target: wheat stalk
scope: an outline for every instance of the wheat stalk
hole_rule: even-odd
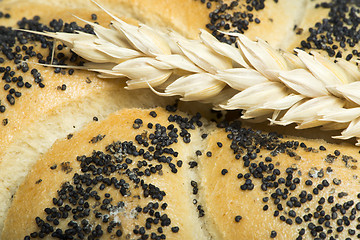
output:
[[[79,32],[74,34],[66,33],[39,33],[62,41],[74,52],[90,62],[84,65],[85,69],[98,72],[101,78],[126,78],[128,89],[149,88],[161,96],[172,96],[179,95],[183,101],[198,101],[212,103],[215,109],[231,110],[236,109],[244,109],[242,118],[260,121],[269,120],[271,124],[285,125],[296,123],[298,129],[321,126],[325,130],[343,130],[340,135],[333,138],[343,139],[356,138],[358,147],[360,144],[360,72],[355,64],[340,59],[335,63],[315,52],[309,54],[301,50],[296,50],[296,55],[274,49],[262,40],[252,41],[244,35],[236,33],[229,33],[237,38],[238,48],[220,42],[205,30],[200,31],[200,40],[189,40],[172,31],[164,32],[153,29],[143,24],[136,26],[128,24],[101,8],[114,18],[109,28],[80,19],[93,26],[95,35]]]

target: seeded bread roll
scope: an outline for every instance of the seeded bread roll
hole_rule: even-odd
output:
[[[149,90],[134,90],[130,92],[124,89],[125,85],[124,80],[98,79],[95,74],[79,70],[42,67],[34,63],[47,63],[75,65],[82,61],[69,51],[65,45],[46,38],[23,33],[16,33],[10,29],[0,27],[0,38],[2,50],[0,57],[0,73],[3,80],[0,93],[0,153],[0,232],[15,191],[33,164],[52,144],[57,139],[62,138],[83,127],[86,123],[104,119],[112,112],[125,107],[136,107],[147,108],[157,106],[163,106],[174,103],[175,99],[157,97]],[[305,29],[317,21],[312,16],[326,16],[328,7],[314,8],[319,1],[296,1],[290,0],[270,1],[233,1],[225,2],[185,0],[181,1],[133,0],[106,0],[99,2],[118,16],[125,16],[125,20],[132,23],[143,22],[155,28],[172,28],[188,38],[197,38],[199,28],[207,28],[212,31],[225,29],[226,23],[236,23],[238,30],[253,39],[260,37],[276,47],[287,48],[291,42],[290,48],[301,46],[301,40],[306,39],[306,34],[294,39],[295,31],[288,31],[296,26]],[[34,0],[28,1],[3,0],[0,5],[0,21],[2,25],[41,31],[67,31],[72,32],[78,30],[91,33],[92,29],[71,15],[73,14],[91,22],[97,22],[105,26],[109,24],[110,18],[91,2],[77,0],[46,2]],[[224,231],[221,224],[216,224],[213,236],[220,236]],[[185,109],[189,111],[195,111],[198,105],[191,103]],[[311,138],[325,137],[310,129]],[[219,32],[212,32],[221,40],[227,41]],[[55,57],[51,59],[52,45],[56,46]],[[202,111],[207,112],[211,107],[200,105]],[[231,7],[231,2],[238,2],[239,8]],[[338,146],[342,153],[348,147]],[[216,217],[212,217],[209,223],[218,221]],[[229,10],[230,17],[221,9]],[[272,225],[266,229],[273,228],[275,232],[277,227]],[[253,9],[249,8],[249,4],[254,4]],[[204,208],[200,207],[198,211],[202,212]],[[246,21],[250,22],[248,30]],[[22,16],[32,20],[25,20]],[[224,24],[220,20],[225,18]]]
[[[202,225],[193,201],[191,181],[195,178],[189,168],[190,161],[196,157],[195,150],[202,145],[201,130],[197,125],[202,125],[198,116],[191,118],[184,114],[172,113],[172,117],[162,109],[147,110],[129,109],[113,114],[101,123],[95,121],[70,138],[57,141],[50,150],[35,165],[18,191],[5,223],[5,227],[1,239],[31,239],[35,236],[46,239],[54,238],[67,239],[71,236],[80,238],[125,239],[163,239],[163,235],[170,239],[208,239],[206,227]]]
[[[358,149],[349,145],[339,146],[322,142],[282,136],[275,133],[267,133],[241,127],[241,123],[220,124],[216,127],[197,115],[189,116],[179,112],[168,112],[158,108],[150,110],[127,109],[114,114],[104,121],[90,124],[70,138],[57,141],[50,150],[37,162],[17,192],[5,223],[2,239],[34,239],[39,237],[46,239],[67,239],[71,237],[109,239],[285,239],[350,239],[358,235],[358,222],[360,207],[358,184]]]

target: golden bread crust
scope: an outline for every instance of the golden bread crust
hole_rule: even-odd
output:
[[[168,203],[166,210],[160,212],[171,218],[171,227],[163,226],[165,235],[172,239],[206,239],[211,237],[215,239],[269,239],[275,234],[277,239],[295,239],[300,235],[305,238],[313,238],[310,225],[316,227],[317,235],[336,236],[343,238],[352,237],[352,230],[356,229],[359,204],[358,198],[359,152],[355,146],[329,144],[324,141],[286,137],[273,133],[267,133],[239,127],[235,123],[225,128],[217,128],[204,122],[206,127],[189,130],[191,137],[190,143],[179,137],[178,142],[168,146],[179,154],[171,160],[177,170],[175,174],[170,165],[141,157],[135,157],[130,154],[123,157],[122,164],[127,157],[133,161],[127,167],[110,175],[96,172],[95,163],[91,171],[84,170],[91,166],[82,161],[81,165],[77,159],[92,159],[102,155],[99,151],[114,157],[107,149],[115,142],[133,141],[138,151],[141,147],[146,151],[147,147],[138,144],[139,139],[136,135],[151,139],[156,127],[157,123],[167,129],[168,137],[170,130],[176,128],[183,129],[182,120],[174,122],[173,116],[181,116],[179,119],[191,118],[180,112],[170,113],[158,108],[153,110],[158,114],[154,118],[150,110],[126,109],[114,114],[104,121],[92,123],[68,139],[58,140],[49,151],[35,165],[17,192],[5,223],[2,239],[20,239],[39,230],[34,219],[39,217],[54,227],[65,231],[67,224],[75,214],[69,214],[70,218],[61,219],[59,224],[54,226],[47,218],[49,209],[62,207],[53,203],[53,198],[61,199],[59,192],[64,191],[64,183],[76,187],[76,173],[80,175],[89,174],[93,179],[98,175],[105,177],[123,179],[130,184],[130,196],[124,197],[111,185],[100,191],[100,183],[86,185],[99,193],[100,199],[96,200],[89,198],[90,206],[101,205],[104,193],[111,193],[112,207],[122,202],[126,206],[120,209],[100,212],[110,215],[110,220],[122,221],[121,227],[117,228],[109,235],[103,234],[104,239],[113,235],[118,228],[131,239],[137,233],[132,230],[141,228],[148,216],[140,212],[135,218],[131,217],[137,207],[144,208],[149,202]],[[153,166],[158,164],[162,165],[162,170],[148,176],[138,177],[147,184],[152,184],[166,193],[162,200],[146,197],[141,184],[137,186],[128,179],[133,171],[147,172],[144,167],[137,164],[144,161]],[[92,215],[85,217],[94,226],[100,224],[104,230],[108,222],[100,223]],[[337,230],[339,221],[348,221],[341,230]],[[153,226],[145,230],[146,234],[151,234],[157,228]],[[180,229],[178,233],[171,231],[174,226]],[[85,180],[77,188],[85,188]],[[64,198],[63,205],[68,204],[69,198]],[[178,165],[177,160],[182,160],[182,167]],[[72,205],[72,208],[78,207],[77,203]],[[149,127],[148,123],[152,123],[154,127]],[[143,120],[140,125],[138,119]]]
[[[151,133],[155,133],[155,123],[165,127],[173,124],[180,130],[179,125],[168,121],[169,114],[160,108],[152,110],[158,115],[154,117],[150,116],[151,110],[129,109],[123,110],[113,114],[101,123],[97,122],[92,123],[69,139],[57,141],[45,156],[36,163],[17,193],[5,223],[2,239],[22,239],[27,235],[38,230],[34,216],[37,216],[45,220],[46,216],[44,209],[53,207],[53,198],[59,198],[57,192],[66,181],[75,187],[73,180],[75,174],[83,175],[78,157],[82,156],[91,157],[96,150],[112,156],[113,165],[117,164],[115,154],[111,154],[111,151],[106,151],[107,147],[119,141],[123,143],[126,141],[134,143],[138,151],[145,148],[135,141],[135,136],[145,134],[148,138]],[[178,143],[174,143],[168,146],[178,152],[178,156],[174,158],[173,163],[179,160],[183,160],[183,167],[177,167],[177,173],[173,173],[169,165],[160,163],[155,158],[151,161],[147,160],[142,157],[136,157],[126,153],[121,163],[125,165],[125,158],[131,159],[132,163],[125,169],[120,169],[109,175],[100,174],[104,177],[122,179],[130,186],[128,190],[130,194],[124,197],[117,188],[113,185],[101,190],[100,183],[93,185],[80,184],[85,189],[90,186],[102,198],[98,201],[90,197],[88,202],[91,207],[103,203],[105,193],[111,194],[112,206],[118,206],[119,202],[125,202],[125,207],[115,210],[101,211],[99,207],[92,207],[90,216],[85,218],[94,226],[102,223],[94,217],[94,210],[110,216],[109,222],[113,220],[120,222],[122,226],[117,226],[110,234],[106,232],[106,228],[103,224],[104,239],[111,239],[119,229],[123,231],[123,237],[136,237],[131,229],[138,229],[135,225],[144,226],[146,219],[152,216],[146,213],[136,213],[135,209],[139,207],[144,208],[150,202],[154,203],[158,202],[160,206],[156,211],[167,215],[171,220],[171,226],[163,226],[163,231],[170,239],[190,239],[194,237],[198,239],[204,239],[204,234],[197,219],[196,207],[192,204],[190,177],[188,171],[189,161],[195,153],[180,137]],[[162,169],[148,176],[137,177],[147,184],[153,184],[166,194],[162,200],[150,197],[144,197],[142,183],[134,184],[129,178],[130,176],[126,169],[136,172],[135,168],[143,172],[147,168],[154,167],[162,164]],[[200,133],[198,129],[189,131],[194,145],[200,141]],[[70,213],[69,218],[60,219],[60,224],[54,227],[65,229],[69,221],[73,220]],[[140,128],[134,127],[134,123],[137,118],[143,121]],[[138,167],[139,161],[149,163],[148,167]],[[156,228],[162,227],[161,223],[154,225],[150,231],[156,232]],[[179,233],[174,233],[170,227],[179,227]],[[161,208],[163,202],[167,204],[166,210]],[[73,206],[65,198],[63,203]],[[148,128],[148,123],[153,123],[153,128]],[[164,154],[164,156],[170,157],[171,155]]]
[[[34,221],[35,216],[47,217],[43,210],[50,205],[62,183],[72,180],[72,173],[81,173],[76,157],[82,155],[90,156],[93,150],[102,150],[114,141],[134,139],[137,131],[132,130],[132,121],[142,115],[144,122],[154,120],[148,114],[150,110],[124,110],[114,114],[102,123],[93,123],[69,139],[57,141],[49,152],[44,154],[56,139],[63,139],[68,134],[83,127],[87,123],[97,119],[105,119],[110,113],[122,108],[147,108],[175,103],[175,99],[158,97],[149,90],[125,90],[126,82],[118,79],[100,79],[93,73],[77,70],[71,75],[63,69],[61,74],[54,74],[54,69],[36,64],[38,59],[32,57],[28,62],[29,69],[27,73],[15,72],[32,84],[32,88],[21,88],[22,97],[16,97],[13,105],[6,99],[9,92],[0,90],[1,106],[6,107],[6,111],[0,114],[0,226],[1,236],[2,223],[18,186],[41,155],[45,154],[35,165],[18,192],[8,215],[2,239],[20,239],[38,229]],[[172,226],[178,226],[181,230],[176,234],[169,228],[164,228],[164,234],[176,239],[199,239],[211,236],[217,239],[268,239],[275,230],[278,239],[296,238],[302,228],[307,229],[304,220],[299,224],[295,224],[295,217],[287,216],[292,208],[286,206],[286,199],[281,200],[283,209],[278,217],[273,216],[278,206],[270,196],[276,189],[261,190],[261,179],[252,179],[254,190],[239,190],[246,180],[237,178],[238,173],[246,174],[249,169],[245,167],[243,159],[249,149],[243,149],[240,160],[235,158],[227,133],[209,127],[206,131],[211,135],[201,142],[197,130],[193,132],[196,140],[190,145],[180,143],[176,145],[185,166],[175,175],[167,168],[162,175],[153,175],[147,178],[169,194],[165,197],[169,203],[166,213],[172,218]],[[278,140],[277,144],[303,142],[307,147],[285,147],[284,151],[273,157],[271,161],[281,173],[296,166],[293,176],[301,179],[296,189],[284,198],[299,196],[304,188],[309,194],[326,179],[329,185],[316,196],[296,209],[296,215],[302,217],[310,212],[314,216],[321,197],[328,201],[329,196],[334,195],[334,204],[326,202],[322,209],[329,215],[335,203],[343,204],[352,201],[357,204],[358,167],[359,149],[348,144],[332,145],[320,140],[301,139],[295,136]],[[130,23],[145,23],[155,28],[165,29],[170,28],[189,38],[198,38],[199,28],[205,28],[209,21],[209,14],[217,7],[215,1],[210,9],[199,1],[189,0],[102,0],[101,5]],[[281,0],[277,3],[271,0],[266,2],[266,8],[253,14],[261,20],[260,24],[252,23],[245,35],[254,40],[258,37],[267,41],[273,46],[291,51],[309,36],[308,29],[328,14],[328,9],[315,7],[320,1]],[[110,25],[111,17],[89,1],[71,0],[48,2],[37,0],[26,1],[2,0],[0,11],[11,14],[11,18],[0,18],[3,25],[17,27],[18,16],[29,18],[39,15],[42,23],[48,24],[53,18],[60,18],[67,22],[75,21],[81,23],[74,15],[92,22],[91,14],[97,14],[97,22],[104,26]],[[111,189],[111,195],[127,204],[123,223],[122,229],[132,235],[137,224],[146,222],[146,216],[141,214],[135,219],[127,219],[138,205],[146,205],[148,199],[130,200]],[[262,147],[253,162],[258,164],[273,152]],[[41,74],[45,88],[38,86],[30,72],[35,67]],[[27,46],[33,46],[36,51],[47,57],[48,49],[42,49],[39,42],[30,41]],[[352,221],[339,236],[351,238],[349,230],[356,229],[356,221]],[[309,130],[306,136],[327,139],[330,134],[318,135],[318,130]],[[160,123],[168,125],[164,111],[158,108]],[[189,162],[195,160],[199,165],[196,172],[188,169]],[[193,194],[194,189],[190,184],[195,178],[199,187],[199,194]],[[94,143],[88,142],[99,134],[106,135],[103,139]],[[61,166],[70,162],[71,172],[67,173]],[[4,64],[14,70],[17,66],[7,60]],[[308,177],[315,172],[317,174],[323,170],[323,177]],[[192,102],[185,108],[192,112],[196,107]],[[141,195],[141,188],[133,188],[134,195]],[[287,134],[302,135],[282,127]],[[193,154],[200,149],[204,152],[201,157]],[[314,182],[312,186],[303,185],[310,179]],[[264,197],[270,197],[269,203],[262,202]],[[199,219],[199,213],[204,210],[206,215]],[[310,231],[306,231],[304,237],[311,238]],[[206,112],[209,108],[202,105],[202,111]],[[343,55],[350,53],[353,49],[347,49]],[[59,226],[66,228],[67,223],[63,222]],[[241,216],[242,220],[236,221],[235,216]],[[338,226],[332,221],[333,231]],[[100,222],[92,217],[93,224]],[[341,150],[338,157],[335,150]],[[108,234],[104,231],[105,237],[115,233]],[[346,217],[351,217],[348,210]],[[228,172],[221,174],[225,168]],[[264,211],[265,204],[269,210]],[[218,142],[224,146],[219,148]],[[5,88],[5,82],[0,87]],[[208,150],[212,156],[207,156]],[[198,204],[193,204],[194,198]],[[321,146],[327,150],[320,150]],[[49,168],[56,165],[56,169]]]
[[[359,165],[358,160],[360,156],[357,148],[350,145],[341,146],[327,143],[325,141],[294,138],[290,137],[280,138],[271,142],[280,148],[269,150],[264,147],[257,147],[253,144],[248,146],[254,150],[248,154],[247,148],[241,147],[244,140],[236,141],[240,149],[235,153],[231,145],[235,143],[227,137],[233,133],[220,128],[209,136],[208,147],[201,158],[199,169],[201,199],[205,203],[206,220],[211,233],[219,239],[270,239],[272,230],[276,232],[276,239],[296,239],[301,229],[306,229],[303,239],[313,239],[307,224],[312,224],[323,227],[328,237],[338,234],[341,239],[350,237],[348,229],[356,229],[357,221],[350,221],[349,226],[345,226],[344,232],[336,232],[336,220],[329,220],[333,233],[327,233],[328,228],[317,222],[318,218],[312,216],[310,221],[305,222],[303,217],[308,214],[321,213],[316,210],[319,205],[325,214],[331,216],[332,208],[337,204],[343,205],[353,200],[353,206],[343,215],[350,217],[350,211],[358,203]],[[264,178],[255,178],[249,167],[245,167],[245,157],[250,160],[250,164],[256,163],[258,167],[261,161],[264,165],[272,164],[280,173],[272,183],[277,182],[281,178],[286,180],[288,176],[287,171],[292,168],[291,181],[292,185],[297,177],[299,181],[294,190],[290,190],[290,186],[285,186],[285,182],[277,187],[270,187],[262,191]],[[302,191],[306,191],[306,196],[312,195],[312,200],[304,203],[299,207],[289,207],[288,202],[293,196],[300,202],[300,195]],[[241,137],[254,141],[252,137],[257,135],[256,131],[243,129]],[[253,190],[241,190],[247,179],[251,179],[253,186]],[[283,193],[287,190],[286,199],[281,196],[272,197],[278,188]],[[273,175],[274,170],[262,172],[264,177]],[[297,216],[289,216],[290,209],[295,212]],[[296,224],[296,217],[301,218],[301,224]],[[329,186],[323,187],[324,179],[328,182]],[[328,202],[330,195],[334,200],[333,204]],[[312,182],[312,186],[304,184],[308,180]],[[235,221],[236,216],[242,217],[239,222]],[[212,153],[211,158],[206,155],[207,151]],[[324,198],[325,202],[319,204],[320,198]],[[265,161],[266,157],[270,157],[272,161]],[[255,159],[250,158],[251,154],[255,154]],[[278,216],[274,217],[275,211],[278,211]],[[241,157],[239,159],[235,158],[238,153]],[[318,195],[313,192],[317,187]],[[250,177],[245,179],[246,174],[250,174]],[[292,220],[291,224],[287,223],[288,219]],[[238,178],[238,174],[242,174],[242,178]],[[278,203],[274,203],[275,199],[279,199]],[[300,145],[295,148],[295,142]],[[222,148],[217,144],[222,142]],[[224,168],[227,172],[223,176]],[[263,136],[268,136],[264,131]],[[281,216],[286,217],[282,221]],[[274,151],[278,154],[273,156]],[[287,145],[293,147],[283,147]],[[267,198],[266,203],[263,198]],[[277,204],[281,205],[281,210]]]

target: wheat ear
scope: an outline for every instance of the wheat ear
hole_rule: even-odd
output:
[[[269,120],[271,124],[285,125],[296,123],[299,129],[321,126],[325,130],[343,130],[340,135],[333,138],[344,139],[357,138],[357,145],[360,147],[360,72],[355,64],[340,59],[335,63],[315,52],[309,54],[301,50],[295,50],[297,55],[273,49],[263,40],[252,41],[242,34],[230,33],[237,38],[238,48],[220,42],[205,30],[200,31],[200,40],[189,40],[170,30],[166,32],[155,30],[144,24],[137,26],[131,25],[112,15],[106,9],[102,9],[114,17],[109,29],[82,19],[94,28],[95,35],[79,32],[74,34],[66,33],[40,33],[64,42],[74,52],[90,62],[84,65],[85,69],[98,72],[101,78],[125,78],[128,89],[150,88],[156,93],[163,96],[172,96],[179,95],[183,101],[198,101],[212,103],[215,109],[231,110],[236,109],[244,109],[242,118],[260,121]]]

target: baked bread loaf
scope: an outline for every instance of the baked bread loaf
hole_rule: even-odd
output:
[[[150,235],[147,230],[149,225],[157,236],[164,235],[169,238],[180,239],[207,239],[205,231],[198,219],[196,208],[192,202],[192,197],[189,193],[193,187],[189,184],[194,178],[192,173],[188,171],[189,162],[196,157],[195,152],[201,143],[201,133],[199,128],[190,129],[200,123],[197,118],[189,119],[174,112],[172,122],[168,121],[169,116],[163,109],[145,110],[124,110],[112,115],[102,123],[94,122],[82,131],[68,139],[57,142],[41,161],[37,162],[32,174],[28,175],[26,182],[17,193],[24,193],[23,197],[34,195],[33,203],[22,204],[24,200],[20,195],[17,201],[22,205],[21,209],[13,203],[14,208],[9,213],[6,221],[2,239],[22,239],[27,235],[37,231],[37,226],[33,224],[33,213],[45,220],[46,216],[41,216],[45,208],[53,209],[52,203],[54,198],[58,199],[57,206],[67,208],[69,214],[66,220],[77,219],[71,213],[76,211],[67,207],[76,206],[84,209],[76,214],[83,223],[87,220],[90,232],[81,232],[69,235],[66,229],[69,221],[63,221],[59,217],[59,234],[47,234],[42,236],[39,231],[38,236],[43,237],[68,238],[72,235],[77,238],[92,236],[98,238],[110,239],[117,238],[132,239],[147,235],[150,240]],[[75,202],[70,203],[63,197],[77,194]],[[21,223],[16,220],[20,215],[27,216],[25,221]],[[47,195],[51,192],[52,198],[44,199],[41,193]],[[23,229],[17,233],[12,231],[16,228]],[[69,193],[71,187],[77,192]],[[92,233],[96,224],[97,233]],[[56,184],[56,178],[60,181],[60,185]],[[63,196],[56,193],[65,192]],[[36,202],[37,206],[29,207]],[[32,229],[27,234],[26,229]]]
[[[67,32],[82,31],[93,34],[92,27],[75,18],[72,14],[92,22],[98,22],[104,26],[109,25],[110,17],[90,2],[78,0],[46,2],[34,0],[29,1],[11,0],[3,0],[0,5],[0,21],[5,27],[0,27],[0,38],[2,54],[0,58],[0,70],[4,91],[0,91],[0,153],[0,233],[16,190],[32,166],[50,147],[56,139],[63,139],[90,122],[104,119],[111,113],[125,107],[147,108],[175,103],[175,98],[162,98],[155,95],[149,90],[142,89],[129,91],[124,89],[126,84],[116,79],[99,79],[94,73],[68,68],[54,68],[44,67],[35,63],[82,65],[82,60],[65,45],[58,41],[35,35],[17,32],[7,27],[24,28],[36,31],[63,31]],[[162,31],[169,27],[187,38],[198,38],[199,28],[206,28],[221,41],[234,42],[233,38],[226,36],[216,30],[236,30],[254,40],[258,37],[267,41],[274,47],[290,50],[299,46],[306,50],[319,48],[316,44],[316,38],[308,40],[309,34],[308,28],[319,25],[316,22],[329,15],[329,10],[336,10],[340,5],[338,13],[351,13],[347,6],[356,6],[352,1],[327,1],[329,5],[323,1],[295,1],[289,0],[269,1],[222,1],[224,2],[189,0],[178,1],[136,0],[103,0],[101,4],[126,21],[135,24],[142,22]],[[218,221],[218,217],[212,217],[206,220],[206,226],[212,226],[210,230],[198,231],[202,237],[215,236],[241,236],[239,232],[229,233]],[[341,49],[341,55],[336,52],[335,57],[342,57],[352,61],[356,60],[357,50],[346,47],[356,43],[356,37],[352,36],[347,45]],[[192,103],[182,104],[178,107],[187,112],[202,111],[203,116],[209,113],[210,106]],[[356,160],[357,149],[348,146],[336,145],[346,156],[352,156]],[[306,137],[328,139],[332,134],[319,134],[318,130],[306,132]],[[265,237],[271,229],[280,233],[275,225],[269,225],[264,232],[258,233]],[[199,168],[200,180],[207,181],[206,170]],[[204,189],[203,202],[212,202],[209,192]],[[326,46],[319,52],[325,55],[334,56]],[[292,127],[277,129],[288,134]],[[290,131],[292,135],[304,135],[304,132]],[[253,125],[259,130],[267,127],[263,125]],[[356,15],[351,15],[351,21],[356,22]],[[333,41],[340,45],[342,39]],[[288,229],[292,234],[297,231]],[[212,212],[210,203],[208,212]],[[328,34],[339,34],[337,31]]]
[[[268,133],[241,127],[241,122],[223,123],[216,127],[198,115],[190,116],[180,112],[169,112],[158,108],[148,110],[128,109],[117,112],[104,121],[91,123],[70,138],[58,140],[52,147],[34,166],[17,192],[5,223],[2,239],[69,238],[138,239],[328,239],[351,239],[358,235],[358,221],[360,206],[358,183],[358,150],[350,145],[341,147],[324,142],[289,138],[273,133]]]

